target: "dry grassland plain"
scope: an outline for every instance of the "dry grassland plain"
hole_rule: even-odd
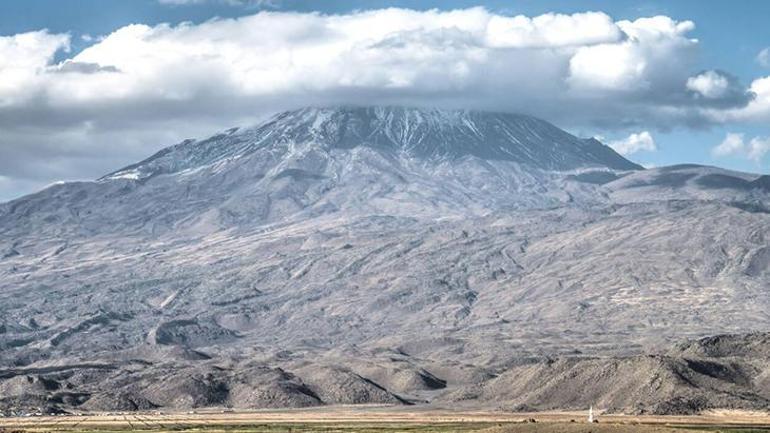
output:
[[[338,407],[306,410],[279,410],[244,412],[206,411],[191,413],[109,413],[72,416],[14,418],[0,419],[0,433],[85,432],[89,433],[164,432],[277,433],[281,432],[304,433],[322,432],[329,433],[441,433],[481,432],[492,433],[665,433],[704,431],[726,433],[759,433],[770,432],[770,414],[740,411],[714,411],[695,416],[649,416],[603,415],[598,423],[588,424],[584,413],[572,412],[513,413],[480,411],[424,410],[405,410],[377,407]]]

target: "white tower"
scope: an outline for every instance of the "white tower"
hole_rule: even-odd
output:
[[[594,422],[593,409],[592,404],[589,409],[588,421],[589,423],[593,423]]]

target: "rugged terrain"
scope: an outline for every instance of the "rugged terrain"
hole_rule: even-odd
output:
[[[541,120],[517,115],[421,108],[311,108],[283,113],[256,127],[230,130],[205,140],[188,140],[95,181],[63,183],[0,206],[0,407],[4,410],[122,410],[224,406],[240,408],[297,407],[342,403],[443,404],[533,410],[596,407],[623,412],[688,413],[715,407],[764,409],[770,400],[768,343],[770,262],[770,177],[693,165],[642,169],[593,139],[579,139]],[[704,340],[698,338],[719,334],[737,334]]]

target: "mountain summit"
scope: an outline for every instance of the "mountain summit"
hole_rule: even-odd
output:
[[[442,161],[470,156],[482,159],[511,161],[544,170],[569,170],[584,167],[602,167],[620,170],[637,170],[641,168],[594,139],[580,139],[543,120],[523,115],[474,111],[393,107],[333,107],[329,108],[306,108],[280,113],[257,127],[241,130],[235,129],[202,141],[189,140],[160,152],[147,160],[114,173],[112,177],[135,176],[144,177],[153,173],[177,171],[267,149],[303,143],[316,144],[329,151],[363,146],[389,153],[396,153],[423,160]]]
[[[457,158],[471,156],[489,160],[508,160],[547,170],[566,170],[588,166],[600,166],[622,170],[642,169],[626,160],[609,148],[594,140],[581,140],[545,121],[529,116],[513,114],[460,110],[427,109],[396,107],[343,107],[339,108],[308,108],[279,114],[258,129],[267,135],[274,131],[280,139],[296,141],[312,141],[324,143],[334,148],[351,148],[362,145],[385,150],[393,150],[425,159]]]

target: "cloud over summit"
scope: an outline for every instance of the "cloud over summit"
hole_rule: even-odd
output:
[[[13,169],[0,165],[0,175],[49,182],[41,172],[12,147],[28,146],[30,155],[46,147],[54,158],[66,158],[73,171],[68,177],[91,178],[153,150],[166,143],[256,118],[266,113],[302,105],[374,104],[434,105],[520,112],[535,115],[565,126],[670,128],[682,125],[705,125],[728,117],[761,118],[770,112],[770,91],[764,92],[763,83],[755,81],[749,94],[732,75],[718,71],[697,72],[698,41],[690,36],[695,24],[663,16],[617,21],[603,12],[508,17],[479,7],[447,11],[421,11],[393,8],[336,15],[267,11],[235,19],[216,19],[199,24],[131,25],[119,28],[59,64],[53,64],[55,54],[69,50],[70,35],[40,31],[0,37],[0,127],[9,132],[0,138],[0,160],[16,160]]]
[[[712,101],[729,99],[729,105],[741,105],[729,93],[736,84],[713,71],[691,76],[698,41],[686,36],[695,26],[691,21],[678,22],[664,16],[617,22],[604,13],[548,14],[535,17],[497,15],[480,7],[453,11],[387,9],[339,15],[311,13],[262,12],[237,19],[217,19],[197,25],[132,25],[117,29],[54,70],[82,73],[56,77],[47,66],[56,50],[68,47],[68,35],[53,35],[43,31],[10,38],[38,38],[5,57],[20,57],[29,67],[15,73],[46,96],[39,103],[62,106],[123,100],[181,102],[204,105],[210,97],[228,97],[252,103],[259,109],[268,109],[267,99],[297,96],[330,103],[371,101],[373,96],[387,101],[432,104],[443,99],[449,104],[515,111],[535,110],[534,114],[558,121],[563,111],[591,105],[593,114],[579,120],[609,123],[624,115],[654,122],[675,122],[670,113],[656,118],[659,107],[669,109],[684,117],[699,117],[700,103],[689,96],[694,91]],[[12,72],[8,67],[0,67],[2,78]],[[1,100],[8,100],[8,91],[0,94]]]

